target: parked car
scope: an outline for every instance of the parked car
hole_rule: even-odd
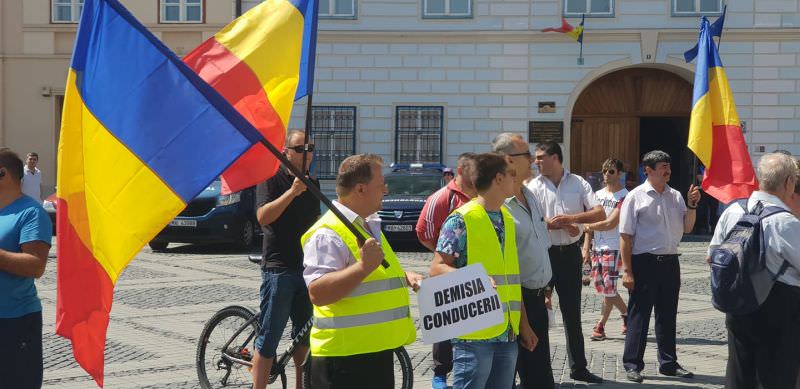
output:
[[[258,224],[255,214],[255,186],[227,195],[221,195],[221,182],[217,179],[188,204],[186,208],[159,233],[149,244],[152,249],[158,251],[166,249],[169,243],[175,242],[182,243],[233,243],[241,247],[250,247],[261,234],[261,229]]]
[[[378,214],[382,220],[382,231],[391,245],[418,244],[415,229],[416,224],[426,200],[429,196],[444,185],[442,173],[445,166],[438,164],[393,164],[390,171],[384,175],[385,180],[389,193],[383,198],[382,209]]]
[[[48,214],[51,220],[52,224],[52,233],[54,237],[56,234],[56,208],[57,200],[56,195],[57,194],[53,193],[44,200],[42,204],[44,209]]]

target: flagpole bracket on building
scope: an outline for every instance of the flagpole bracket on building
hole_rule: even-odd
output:
[[[582,57],[578,57],[577,60],[577,65],[584,65],[584,58]]]

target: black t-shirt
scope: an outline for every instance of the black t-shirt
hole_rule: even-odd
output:
[[[310,191],[306,190],[299,196],[293,199],[286,209],[273,223],[262,227],[264,237],[263,241],[262,266],[268,268],[285,268],[293,270],[302,270],[303,255],[300,237],[316,222],[320,214],[320,202]],[[273,177],[258,185],[256,191],[256,202],[258,208],[277,199],[291,188],[295,176],[290,176],[282,166]],[[319,188],[319,181],[312,178],[313,184]]]

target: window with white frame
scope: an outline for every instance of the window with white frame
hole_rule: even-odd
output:
[[[203,23],[203,5],[204,0],[160,0],[160,23]]]
[[[672,0],[673,6],[672,11],[674,16],[686,16],[709,15],[717,15],[721,14],[723,7],[723,0]]]
[[[472,0],[423,0],[423,17],[428,18],[472,18]]]
[[[564,11],[563,13],[565,17],[579,17],[582,15],[589,17],[614,17],[614,0],[564,0]]]
[[[52,17],[51,21],[54,23],[76,23],[79,21],[83,6],[85,0],[52,0]]]
[[[319,0],[319,18],[333,18],[352,19],[356,18],[356,0]]]
[[[442,149],[443,117],[443,106],[397,106],[396,113],[395,163],[441,163]]]
[[[313,166],[314,172],[319,179],[335,179],[341,162],[349,156],[355,154],[356,107],[324,106],[313,106],[312,111],[312,120],[310,136],[315,144]]]

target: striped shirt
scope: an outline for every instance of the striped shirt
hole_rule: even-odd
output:
[[[422,210],[416,225],[416,233],[419,240],[424,241],[438,241],[440,230],[448,216],[454,210],[470,201],[470,197],[461,191],[457,185],[455,180],[451,180],[448,184],[429,196]]]

